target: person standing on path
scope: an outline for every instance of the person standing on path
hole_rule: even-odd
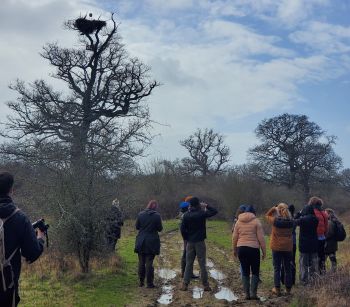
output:
[[[110,208],[109,214],[106,220],[106,238],[108,250],[112,252],[115,252],[117,242],[120,238],[121,236],[121,228],[124,224],[124,216],[120,206],[120,203],[118,199],[114,199],[112,203],[111,210]]]
[[[181,278],[184,278],[185,269],[186,265],[186,254],[187,238],[187,234],[185,233],[181,233],[182,237],[183,241],[183,251],[181,259]],[[190,205],[188,201],[192,196],[191,197],[187,198],[186,197],[187,201],[186,200],[180,203],[180,212],[178,216],[178,217],[180,220],[180,229],[183,217],[186,212],[188,212],[189,206]],[[194,275],[192,272],[192,279],[196,279],[200,276]],[[181,228],[180,231],[181,232]]]
[[[296,225],[300,226],[299,237],[299,248],[300,256],[299,260],[300,282],[304,285],[308,284],[315,276],[318,271],[318,239],[317,232],[318,220],[315,215],[313,207],[307,204],[300,213],[300,217],[295,220]]]
[[[154,281],[154,274],[153,261],[156,255],[160,255],[160,240],[158,232],[163,230],[161,218],[159,214],[156,210],[158,206],[158,204],[155,200],[151,200],[148,204],[145,210],[141,211],[138,215],[136,222],[136,228],[139,232],[136,238],[135,247],[135,253],[138,253],[139,263],[138,267],[139,285],[141,287],[143,287],[145,278],[146,277],[147,284],[147,288],[155,288]]]
[[[331,269],[333,272],[336,271],[337,265],[336,253],[338,249],[337,231],[338,232],[341,226],[342,227],[343,227],[341,223],[335,214],[334,210],[333,210],[329,208],[325,209],[329,217],[328,225],[328,229],[326,237],[325,251],[326,259],[329,257],[331,264]]]
[[[35,231],[30,221],[23,211],[19,210],[16,205],[12,200],[13,192],[14,179],[13,175],[7,172],[0,172],[0,213],[1,235],[0,260],[2,265],[5,264],[2,268],[0,274],[2,277],[0,293],[0,307],[12,307],[17,306],[20,300],[19,293],[19,282],[21,270],[21,259],[22,255],[26,259],[27,263],[32,263],[40,257],[44,249],[45,237],[45,233],[38,229]]]
[[[251,206],[247,206],[247,212],[239,214],[238,220],[234,228],[232,238],[234,258],[239,258],[242,270],[242,281],[246,299],[258,299],[257,294],[257,290],[259,282],[260,266],[260,248],[262,252],[262,259],[264,260],[266,256],[266,247],[263,228],[261,223],[256,217],[254,208]],[[250,277],[250,273],[252,273],[251,279]]]
[[[326,270],[325,264],[326,258],[325,251],[326,237],[328,229],[328,216],[327,212],[323,209],[323,201],[321,198],[315,197],[311,197],[308,203],[310,205],[313,207],[315,215],[318,220],[317,232],[318,240],[318,262],[319,272],[320,274],[324,274]]]
[[[206,219],[215,215],[219,212],[216,209],[203,202],[201,204],[197,197],[194,197],[189,200],[190,204],[190,207],[188,212],[184,214],[181,225],[181,234],[187,238],[186,255],[186,264],[184,277],[182,286],[180,290],[187,291],[192,276],[195,257],[197,257],[200,268],[200,275],[202,283],[204,287],[204,291],[211,291],[208,280],[208,275],[206,265],[206,247],[205,243],[206,235]]]
[[[290,294],[293,282],[292,281],[292,272],[291,268],[293,255],[293,235],[294,223],[287,204],[281,203],[273,207],[266,213],[266,220],[272,225],[272,229],[270,239],[270,247],[272,251],[274,272],[274,287],[271,292],[279,297],[281,294],[281,270],[283,269],[284,282],[287,294]]]

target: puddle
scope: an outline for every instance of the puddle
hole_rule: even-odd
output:
[[[162,293],[158,300],[156,301],[160,304],[164,305],[168,305],[172,303],[173,299],[173,286],[163,286],[162,289]]]
[[[209,272],[211,277],[216,280],[219,281],[221,281],[225,279],[226,277],[226,275],[219,271],[215,269],[210,269]]]
[[[194,287],[193,288],[193,295],[192,295],[194,299],[199,299],[203,297],[204,289],[202,288],[200,288],[196,286]]]
[[[161,279],[168,280],[174,279],[176,276],[176,272],[173,270],[169,269],[165,269],[163,268],[164,269],[159,269],[158,271],[158,275]]]
[[[238,300],[238,298],[229,288],[223,287],[219,287],[219,292],[218,292],[215,294],[215,298],[221,300],[225,300],[229,302],[236,301]]]
[[[260,301],[263,302],[267,301],[267,298],[263,297],[260,297]]]
[[[207,267],[209,268],[213,268],[214,267],[214,263],[210,260],[208,258],[207,263]]]

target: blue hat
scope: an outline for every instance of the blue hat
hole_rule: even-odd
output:
[[[246,208],[246,212],[250,212],[251,213],[256,214],[256,212],[253,206],[252,205],[248,205]]]
[[[243,205],[245,204],[239,206],[239,210],[246,211],[247,207],[247,205]]]
[[[189,206],[189,202],[188,202],[182,201],[184,202],[181,202],[179,206],[181,209],[188,208]]]

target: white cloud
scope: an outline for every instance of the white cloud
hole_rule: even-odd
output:
[[[350,27],[319,22],[313,21],[308,23],[307,27],[302,30],[294,32],[290,34],[290,38],[294,43],[303,44],[312,50],[323,54],[346,53],[350,51]]]
[[[318,7],[323,7],[329,5],[330,0],[231,0],[211,1],[199,1],[200,5],[209,9],[213,13],[224,15],[222,16],[229,15],[242,17],[245,16],[253,16],[267,21],[284,25],[288,27],[298,26],[300,22],[308,19]]]
[[[283,46],[283,40],[275,35],[268,35],[242,24],[221,19],[222,16],[244,16],[253,13],[260,18],[269,18],[290,24],[308,17],[313,6],[327,4],[321,0],[298,1],[294,6],[288,6],[287,1],[267,0],[198,1],[176,0],[167,1],[155,0],[146,0],[138,2],[121,0],[121,9],[126,17],[117,16],[121,21],[120,30],[127,48],[133,56],[137,56],[152,67],[152,75],[163,84],[149,99],[153,119],[167,126],[155,126],[155,133],[162,133],[150,150],[153,155],[174,158],[184,154],[178,143],[179,140],[189,135],[198,127],[211,127],[227,135],[228,143],[236,153],[233,157],[233,161],[243,162],[246,150],[253,141],[253,135],[242,127],[238,129],[223,129],[219,121],[230,122],[263,112],[288,109],[296,103],[303,100],[298,91],[299,85],[309,82],[316,82],[335,77],[342,73],[340,64],[324,55],[299,56],[297,51]],[[63,21],[91,11],[95,14],[106,13],[95,8],[93,2],[62,0],[22,1],[4,0],[0,13],[0,36],[4,39],[0,54],[0,62],[2,69],[0,76],[0,89],[3,94],[0,106],[3,115],[6,111],[3,102],[14,96],[5,86],[17,77],[30,81],[41,77],[48,79],[49,70],[46,62],[41,59],[38,53],[46,42],[58,40],[63,45],[74,45],[77,37],[62,29]],[[197,16],[192,23],[182,23],[178,16],[173,18],[160,17],[159,11],[168,17],[170,12],[182,12],[188,22],[193,15]],[[146,16],[131,15],[140,9],[144,9],[145,5],[149,6]],[[305,12],[301,12],[301,2],[309,8]],[[337,29],[338,36],[346,37],[342,29]],[[302,41],[302,35],[294,35],[292,39]]]

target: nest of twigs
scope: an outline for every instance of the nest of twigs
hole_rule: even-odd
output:
[[[87,17],[81,17],[77,19],[76,19],[74,23],[75,28],[82,34],[87,35],[91,34],[97,31],[99,31],[104,27],[106,26],[106,21],[98,20],[90,20],[85,18]]]

